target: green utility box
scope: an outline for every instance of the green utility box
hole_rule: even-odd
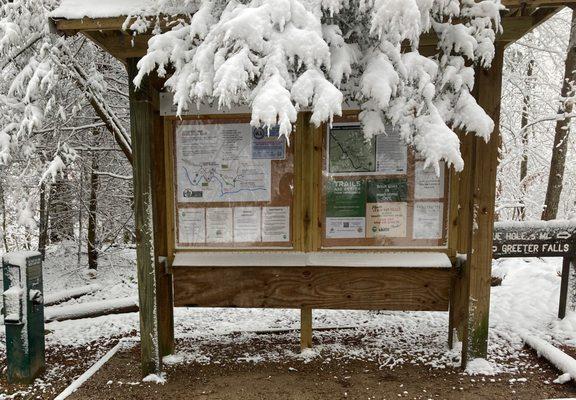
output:
[[[44,371],[45,365],[44,309],[43,300],[42,261],[40,253],[31,251],[6,253],[2,259],[4,291],[3,295],[4,309],[4,321],[6,332],[7,376],[9,383],[30,383]]]

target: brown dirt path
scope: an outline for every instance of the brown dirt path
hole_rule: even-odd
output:
[[[225,357],[213,357],[209,364],[196,361],[166,366],[167,380],[166,384],[141,383],[138,347],[120,352],[69,399],[73,400],[146,399],[281,400],[344,399],[524,399],[539,399],[576,397],[576,386],[572,384],[559,385],[552,383],[559,373],[544,361],[526,350],[522,355],[521,371],[514,374],[502,374],[492,377],[473,377],[465,375],[455,368],[435,369],[408,361],[392,369],[380,367],[378,361],[322,357],[317,357],[307,364],[302,360],[292,358],[255,363],[251,362],[238,362],[237,359],[269,345],[257,342],[217,349],[217,345],[211,350],[215,353],[220,352]],[[293,352],[298,351],[293,343],[287,345]]]

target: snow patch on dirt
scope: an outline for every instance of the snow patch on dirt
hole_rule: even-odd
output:
[[[483,358],[476,358],[468,362],[465,372],[470,375],[487,375],[491,376],[496,375],[497,371],[493,364],[487,360]]]

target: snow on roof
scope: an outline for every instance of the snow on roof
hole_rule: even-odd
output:
[[[160,13],[169,14],[177,14],[181,12],[190,11],[189,6],[194,1],[172,0],[62,0],[61,4],[49,15],[53,18],[76,19],[81,19],[85,17],[92,18],[103,18],[136,15],[155,15]]]

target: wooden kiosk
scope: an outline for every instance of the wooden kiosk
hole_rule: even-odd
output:
[[[248,109],[237,109],[224,113],[212,109],[198,110],[179,119],[173,114],[161,78],[147,77],[138,90],[130,86],[131,129],[133,153],[135,211],[142,359],[142,373],[160,372],[162,357],[174,351],[173,306],[287,308],[301,309],[301,346],[312,346],[312,309],[412,310],[449,312],[448,340],[452,346],[455,331],[462,342],[462,362],[487,355],[487,346],[492,252],[492,237],[499,136],[497,127],[489,143],[471,135],[461,135],[461,149],[466,168],[460,173],[444,168],[439,179],[392,133],[364,141],[353,106],[331,126],[314,127],[310,122],[310,113],[301,112],[289,142],[249,126]],[[474,96],[499,127],[503,48],[555,13],[566,2],[501,0],[508,9],[503,18],[504,33],[497,38],[496,53],[491,70],[478,70]],[[51,23],[59,33],[70,35],[80,32],[126,64],[130,83],[136,75],[138,59],[146,53],[149,35],[136,35],[124,30],[126,15],[111,18],[53,19]],[[432,51],[437,43],[431,36],[420,40],[421,52]]]

